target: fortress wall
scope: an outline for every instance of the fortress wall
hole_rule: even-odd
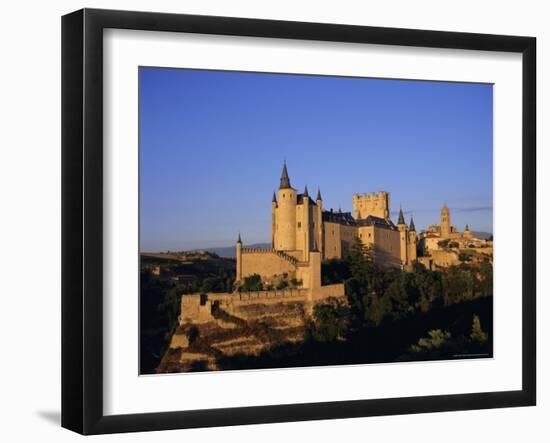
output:
[[[260,275],[263,281],[271,280],[275,277],[286,273],[290,275],[295,273],[296,266],[287,259],[273,251],[269,250],[252,252],[243,250],[241,258],[242,266],[242,278],[256,274]]]
[[[336,284],[321,286],[312,291],[311,297],[312,301],[319,301],[326,298],[330,297],[341,298],[345,298],[345,288],[343,283],[338,283],[340,284]]]
[[[340,258],[346,257],[350,254],[351,248],[355,239],[358,234],[358,228],[354,226],[340,225],[340,236],[342,244],[341,247],[341,254]]]
[[[362,243],[366,246],[373,246],[374,240],[374,226],[360,226],[358,229],[360,239]]]
[[[375,260],[381,265],[386,268],[397,267],[401,267],[401,255],[400,232],[381,228],[374,227],[375,247],[374,251],[375,253]]]
[[[317,302],[329,297],[345,298],[344,284],[333,284],[316,288],[312,293],[309,289],[302,288],[266,291],[260,291],[236,293],[209,293],[206,297],[205,303],[201,305],[201,294],[182,295],[181,300],[181,312],[179,320],[180,324],[187,323],[193,323],[197,324],[211,322],[216,320],[211,313],[213,304],[218,303],[222,309],[232,315],[247,319],[246,308],[255,305],[272,306],[283,303],[300,303]]]
[[[341,225],[336,223],[328,222],[324,222],[324,259],[341,258],[342,254],[340,229]]]

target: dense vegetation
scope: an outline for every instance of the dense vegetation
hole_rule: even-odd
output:
[[[357,240],[346,259],[328,261],[322,265],[323,284],[344,283],[347,301],[331,299],[314,307],[312,316],[305,321],[304,342],[290,343],[275,329],[261,322],[240,325],[240,329],[224,331],[224,334],[251,334],[260,338],[267,337],[272,345],[258,355],[238,354],[233,356],[215,355],[220,369],[237,369],[287,367],[481,357],[492,357],[493,305],[493,271],[491,262],[462,260],[459,265],[432,271],[419,264],[415,265],[412,270],[384,270],[376,266],[372,250]],[[182,294],[197,292],[224,292],[233,290],[235,261],[214,256],[202,259],[164,263],[162,276],[152,276],[146,266],[142,268],[141,301],[141,373],[151,373],[157,367],[176,325]],[[285,277],[266,288],[258,275],[246,277],[240,290],[256,290],[299,286],[300,282]],[[208,348],[207,339],[198,334],[198,330],[191,330],[189,338],[193,348]],[[214,313],[216,318],[236,322],[221,310]],[[141,263],[147,265],[156,264],[152,258]]]
[[[233,290],[233,284],[235,277],[235,260],[221,258],[214,254],[208,253],[199,256],[185,259],[141,256],[140,286],[140,374],[153,373],[167,349],[172,335],[177,325],[180,312],[180,299],[183,294],[202,292],[229,292]],[[151,269],[156,266],[160,266],[160,275],[153,275]]]
[[[400,361],[485,357],[492,356],[493,301],[492,294],[492,265],[488,260],[478,264],[471,264],[465,261],[459,265],[431,272],[418,263],[411,271],[379,269],[374,263],[372,250],[358,241],[353,246],[349,257],[341,260],[333,260],[323,264],[323,284],[344,282],[348,304],[333,298],[315,306],[312,318],[306,321],[305,342],[298,344],[280,343],[256,356],[241,355],[220,360],[220,367],[228,369],[261,368]]]

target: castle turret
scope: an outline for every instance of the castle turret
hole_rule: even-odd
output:
[[[296,250],[296,217],[297,195],[296,190],[291,187],[286,164],[285,161],[280,181],[280,185],[277,198],[278,203],[276,212],[275,235],[275,249],[283,251],[292,251]]]
[[[451,226],[450,211],[446,203],[445,203],[441,211],[440,232],[442,238],[447,238],[450,236],[451,230]]]
[[[417,259],[417,238],[416,231],[412,215],[409,226],[408,239],[408,260],[409,264]]]
[[[316,198],[317,214],[317,224],[315,227],[316,232],[315,235],[315,245],[317,250],[321,252],[321,256],[323,256],[323,228],[322,215],[323,211],[322,196],[319,187]]]
[[[307,185],[306,184],[304,191],[302,195],[302,207],[301,216],[302,214],[301,226],[298,230],[301,237],[301,241],[300,239],[301,246],[297,245],[297,249],[302,248],[303,254],[303,260],[308,262],[309,258],[309,254],[311,247],[311,225],[310,202]],[[301,222],[298,222],[299,227]]]
[[[406,225],[404,218],[404,214],[403,213],[402,208],[400,208],[397,224],[400,225]]]
[[[276,233],[276,221],[277,205],[277,201],[275,192],[273,192],[272,201],[272,242],[271,247],[275,249],[276,239],[275,235]]]
[[[242,244],[240,232],[239,231],[238,238],[238,239],[236,243],[236,283],[238,284],[242,279]]]
[[[408,242],[407,225],[406,225],[402,208],[400,208],[398,218],[397,224],[397,228],[400,234],[399,236],[400,244],[400,260],[402,265],[405,265],[408,261]]]
[[[466,225],[463,236],[469,239],[473,237],[473,235],[469,228],[469,225]]]

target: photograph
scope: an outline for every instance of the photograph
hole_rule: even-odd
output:
[[[493,357],[493,84],[489,84],[143,67],[139,67],[140,291],[140,374],[259,369],[482,358]]]

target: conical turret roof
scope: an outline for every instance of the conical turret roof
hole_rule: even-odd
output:
[[[413,217],[411,216],[410,224],[409,227],[409,231],[415,231],[415,227]]]
[[[320,188],[318,188],[318,190],[316,200],[318,201],[322,201],[321,192],[320,193]]]
[[[405,222],[403,212],[401,207],[400,209],[398,219],[397,225],[398,224],[405,224]]]
[[[285,160],[284,163],[282,173],[280,180],[280,189],[290,188],[291,187],[286,164]]]

